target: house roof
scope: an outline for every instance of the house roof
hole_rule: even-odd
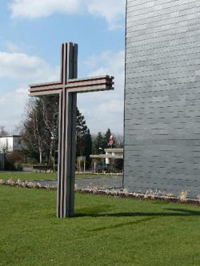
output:
[[[112,159],[123,159],[123,155],[113,155],[109,154],[111,155],[107,154],[101,154],[99,155],[90,155],[90,158],[95,159],[107,159],[105,158]]]
[[[18,138],[22,136],[20,135],[11,135],[7,136],[0,136],[0,138]]]
[[[106,151],[104,152],[112,152],[123,153],[123,148],[109,148],[104,150]]]

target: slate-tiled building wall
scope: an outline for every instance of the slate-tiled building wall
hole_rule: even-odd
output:
[[[126,45],[126,77],[125,100],[125,151],[124,182],[129,191],[142,192],[152,189],[179,195],[181,191],[188,191],[193,198],[200,194],[200,0],[127,0],[127,22]]]

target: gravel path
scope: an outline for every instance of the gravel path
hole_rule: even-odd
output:
[[[76,179],[75,182],[77,188],[80,189],[92,188],[103,189],[118,189],[122,188],[122,177],[111,177],[109,178],[105,178],[87,179]],[[56,188],[57,184],[57,181],[42,181],[38,183],[40,183],[44,185],[54,185]]]

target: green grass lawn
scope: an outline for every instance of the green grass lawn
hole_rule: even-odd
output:
[[[0,172],[0,179],[5,180],[3,181],[10,180],[17,181],[19,179],[23,181],[31,181],[38,180],[40,181],[45,180],[55,180],[57,178],[56,175],[56,174],[37,173],[32,173],[20,172]]]
[[[34,190],[0,186],[0,265],[5,266],[11,265],[22,266],[54,266],[61,265],[65,266],[112,265],[149,266],[183,266],[200,265],[200,207],[168,203],[159,202],[109,198],[96,196],[76,194],[76,217],[62,220],[55,218],[56,198],[56,191]]]
[[[16,172],[0,172],[0,179],[4,180],[4,181],[12,179],[13,181],[17,181],[19,179],[23,181],[28,181],[41,180],[39,181],[46,180],[53,180],[57,179],[57,175],[55,174],[40,173],[36,173]],[[77,174],[76,177],[78,179],[82,179],[87,178],[91,179],[98,178],[107,178],[112,177],[112,176],[100,174],[98,175],[81,174]]]

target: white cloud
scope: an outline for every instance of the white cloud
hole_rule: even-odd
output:
[[[0,52],[0,78],[7,78],[25,82],[45,81],[54,80],[56,75],[57,78],[58,76],[58,68],[54,69],[47,63],[43,60],[36,56],[30,56],[24,53],[14,53]]]
[[[54,13],[64,13],[68,14],[75,13],[79,10],[79,4],[80,6],[79,0],[13,0],[9,6],[12,12],[12,17],[19,17],[32,18],[30,19],[42,17],[47,17],[53,14]]]
[[[85,115],[87,123],[92,133],[100,131],[105,131],[109,127],[116,133],[121,133],[123,130],[124,83],[124,52],[114,52],[108,51],[102,53],[99,55],[92,56],[85,61],[84,66],[87,70],[90,76],[102,75],[106,74],[115,76],[115,90],[108,92],[91,93],[80,95],[78,97],[78,105],[81,111]],[[53,67],[42,59],[36,56],[30,56],[24,53],[12,53],[0,52],[0,80],[6,79],[9,85],[10,79],[13,79],[16,85],[16,89],[2,90],[0,88],[0,125],[4,125],[10,130],[21,121],[21,119],[28,97],[28,84],[49,81],[55,81],[59,79],[59,67]]]
[[[3,45],[8,52],[16,53],[14,52],[18,53],[22,51],[21,50],[20,46],[10,41],[4,41]]]
[[[104,18],[107,22],[110,29],[113,29],[123,27],[125,10],[125,0],[13,0],[9,5],[12,15],[11,13],[12,18],[22,17],[24,18],[33,19],[42,17],[46,17],[50,16],[55,13],[61,13],[69,15],[69,14],[88,13],[92,15]]]
[[[95,16],[104,17],[107,22],[109,26],[110,29],[121,28],[124,26],[124,21],[123,23],[125,11],[125,0],[90,0],[92,1],[88,1],[88,5],[87,8],[89,13]]]
[[[27,88],[23,88],[22,90],[21,88],[21,92],[17,90],[3,94],[3,96],[1,93],[0,102],[0,125],[5,127],[8,131],[13,132],[13,129],[18,126],[21,121],[25,106],[28,99],[28,90]]]
[[[113,53],[115,52],[108,51],[96,56],[92,56],[86,60],[85,64],[87,68],[91,68],[90,75],[88,76],[94,76],[107,74],[115,77],[115,90],[109,92],[107,91],[88,94],[78,95],[78,105],[81,111],[85,115],[87,123],[92,133],[100,131],[105,131],[109,127],[116,133],[123,133],[123,122],[124,100],[124,51]]]
[[[24,113],[24,109],[28,99],[28,84],[36,83],[41,82],[54,81],[59,80],[59,67],[52,67],[46,62],[42,59],[36,56],[30,56],[24,53],[14,53],[0,52],[0,81],[5,80],[8,85],[8,89],[4,87],[0,88],[0,125],[5,126],[8,130],[12,130],[18,125],[22,118],[22,114]],[[11,81],[13,79],[16,89],[13,90],[13,85]],[[12,84],[11,87],[9,85]]]

